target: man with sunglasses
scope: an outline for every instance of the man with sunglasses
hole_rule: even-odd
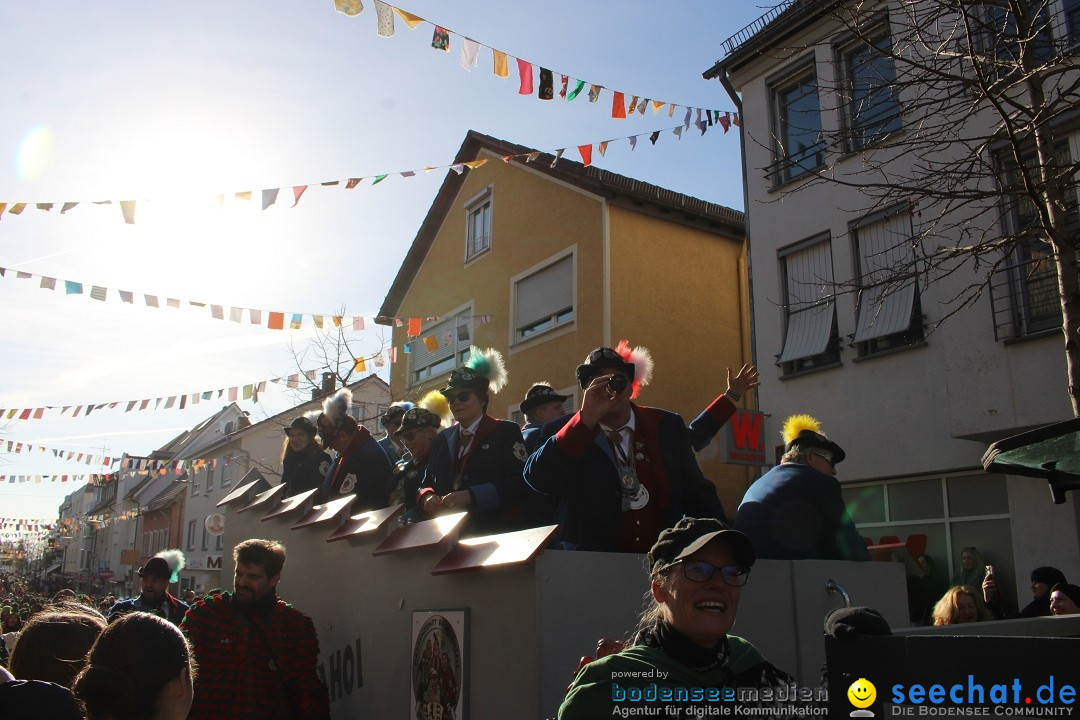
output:
[[[613,716],[618,707],[635,707],[641,715],[668,717],[702,717],[701,709],[718,707],[727,696],[729,708],[735,705],[737,687],[779,690],[793,683],[791,676],[768,663],[746,639],[729,634],[735,622],[740,596],[756,558],[754,548],[747,537],[715,519],[684,518],[671,528],[663,531],[647,555],[650,567],[650,606],[643,612],[630,645],[581,668],[559,709],[558,720],[588,719]],[[760,701],[757,707],[771,707],[774,701]],[[687,699],[677,699],[676,692],[687,692]],[[624,702],[632,696],[639,701]]]
[[[394,467],[396,482],[395,490],[391,493],[391,504],[403,502],[407,508],[402,522],[414,522],[424,518],[416,511],[416,498],[425,474],[432,446],[441,426],[442,419],[434,412],[421,404],[411,407],[404,412],[395,435],[397,440],[405,449],[402,459]]]
[[[499,533],[524,528],[526,521],[519,501],[524,491],[521,479],[523,465],[527,455],[519,427],[513,422],[495,419],[488,414],[489,395],[504,386],[506,374],[501,355],[493,350],[481,351],[475,348],[468,362],[451,373],[447,386],[440,391],[448,402],[455,424],[439,433],[435,438],[422,485],[417,495],[417,507],[427,517],[464,510],[470,513],[467,533],[474,536]]]
[[[559,503],[558,518],[561,529],[559,548],[596,551],[646,553],[661,531],[672,526],[683,516],[726,518],[714,484],[702,474],[693,451],[688,430],[680,415],[660,409],[642,406],[632,401],[651,378],[652,360],[647,350],[622,341],[616,348],[601,347],[592,351],[575,373],[584,393],[580,411],[549,422],[541,429],[539,443],[526,464],[524,478],[529,486]]]
[[[735,527],[751,538],[759,557],[771,559],[815,559],[870,560],[865,541],[859,534],[846,507],[836,475],[836,466],[847,457],[842,448],[821,433],[819,422],[806,415],[795,415],[786,421],[784,427],[785,451],[780,463],[754,482],[744,495],[735,519]]]

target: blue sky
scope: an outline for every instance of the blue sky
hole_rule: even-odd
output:
[[[310,313],[375,314],[446,172],[441,170],[350,189],[312,187],[294,209],[284,196],[268,211],[237,201],[218,206],[207,198],[224,193],[329,181],[450,164],[468,129],[546,151],[674,127],[684,111],[612,120],[610,90],[596,104],[520,96],[513,58],[510,79],[493,76],[491,50],[482,47],[477,68],[467,72],[458,64],[462,35],[556,71],[609,88],[689,106],[734,110],[720,84],[700,76],[719,56],[719,43],[765,11],[752,2],[550,2],[525,6],[488,0],[465,3],[410,0],[399,7],[452,30],[449,54],[431,49],[431,24],[411,30],[398,18],[394,38],[377,37],[374,1],[352,19],[335,11],[333,2],[190,2],[182,5],[111,0],[107,3],[6,3],[0,6],[0,54],[6,77],[0,127],[0,202],[57,202],[153,198],[153,205],[139,205],[136,225],[124,225],[117,206],[80,205],[65,215],[28,209],[20,217],[0,216],[0,267],[118,289],[251,308]],[[211,320],[208,311],[156,309],[93,300],[38,288],[39,280],[0,279],[3,336],[0,358],[0,407],[33,407],[152,398],[239,385],[297,371],[289,344],[303,348],[306,336]],[[614,142],[596,166],[731,207],[742,208],[738,136],[713,128],[703,137],[692,131],[681,140],[665,132],[657,144]],[[97,454],[146,453],[221,407],[218,401],[182,411],[99,411],[87,419],[47,414],[44,420],[0,423],[0,443],[9,440]],[[70,484],[0,484],[2,517],[51,517]],[[86,473],[86,465],[0,452],[0,475]],[[261,405],[240,403],[257,420],[291,406],[292,396],[273,386]],[[383,340],[372,326],[353,337],[357,347],[374,350]]]

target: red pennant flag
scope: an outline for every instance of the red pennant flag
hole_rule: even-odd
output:
[[[284,312],[270,312],[269,315],[268,328],[271,329],[282,330],[284,327]]]
[[[295,207],[298,203],[300,198],[305,191],[308,187],[309,186],[305,185],[300,186],[293,186],[294,198],[294,205],[291,207]]]
[[[621,91],[613,91],[613,100],[611,117],[614,119],[626,119],[626,111],[624,95]]]
[[[578,146],[579,153],[582,159],[583,164],[586,168],[591,165],[592,146],[590,145],[584,145]]]
[[[409,337],[416,337],[420,334],[421,328],[421,318],[417,317],[410,317],[408,320],[408,327],[407,332]]]

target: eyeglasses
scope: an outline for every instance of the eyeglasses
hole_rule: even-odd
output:
[[[417,433],[414,431],[407,431],[396,435],[400,440],[404,442],[411,442]]]
[[[725,584],[740,588],[746,584],[750,572],[748,568],[732,565],[718,567],[704,561],[680,559],[667,567],[671,567],[677,564],[682,566],[684,577],[694,582],[708,582],[718,571]]]
[[[823,460],[831,467],[835,467],[831,455],[823,452],[812,451],[807,453],[809,455],[813,455],[818,457]]]
[[[460,392],[451,394],[446,396],[448,402],[452,403],[456,402],[460,403],[464,403],[469,401],[473,394],[471,391],[462,391]]]

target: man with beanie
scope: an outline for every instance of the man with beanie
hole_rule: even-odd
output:
[[[847,456],[840,447],[821,433],[818,421],[808,415],[796,415],[785,421],[783,433],[786,447],[780,463],[753,483],[745,494],[737,512],[734,527],[749,536],[762,559],[803,559],[870,560],[869,553],[846,508],[834,467]]]
[[[633,400],[652,377],[652,358],[644,347],[633,348],[624,340],[615,348],[602,347],[593,350],[575,372],[583,394],[581,410],[549,422],[541,429],[537,447],[526,463],[524,480],[536,491],[553,498],[559,504],[560,548],[597,551],[647,553],[661,531],[674,525],[683,516],[726,519],[713,482],[704,477],[696,461],[686,425],[676,413],[635,404]]]
[[[139,568],[137,572],[141,580],[141,594],[137,597],[118,602],[112,606],[107,615],[108,621],[112,622],[124,614],[134,611],[147,612],[163,618],[174,624],[179,625],[188,609],[188,605],[168,592],[169,584],[177,581],[179,573],[185,565],[185,558],[183,552],[177,549],[161,551],[148,561],[145,566]]]

